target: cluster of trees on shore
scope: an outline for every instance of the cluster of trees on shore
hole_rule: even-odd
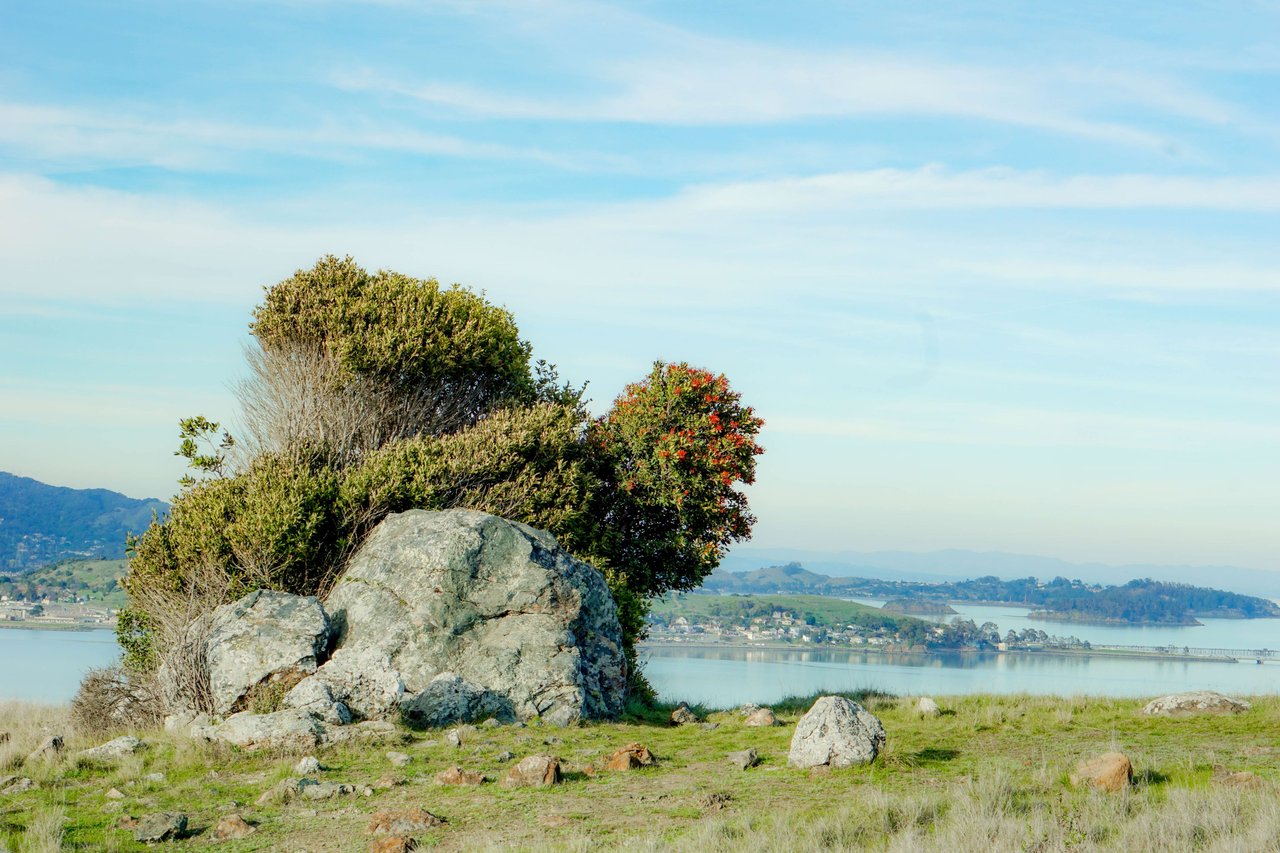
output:
[[[1043,618],[1060,618],[1067,621],[1111,621],[1140,624],[1194,624],[1196,617],[1227,618],[1259,618],[1280,617],[1280,607],[1267,599],[1203,587],[1145,579],[1132,580],[1120,586],[1095,585],[1059,577],[1045,583],[1033,577],[1005,580],[991,575],[968,580],[930,583],[859,578],[836,578],[808,571],[797,563],[740,573],[716,572],[704,585],[708,591],[727,593],[801,592],[824,595],[932,601],[961,601],[1017,604],[1037,609]]]
[[[717,566],[730,544],[748,538],[755,520],[740,485],[753,483],[761,421],[722,375],[681,362],[656,362],[648,374],[625,388],[602,417],[589,416],[583,387],[561,381],[553,365],[535,362],[510,313],[471,290],[385,271],[370,274],[349,258],[328,257],[271,287],[253,314],[248,378],[237,388],[241,411],[235,436],[204,416],[182,421],[180,449],[192,468],[168,514],[132,542],[128,575],[122,581],[131,602],[120,618],[118,635],[134,670],[154,670],[167,656],[182,657],[194,617],[257,587],[324,596],[369,531],[388,514],[409,509],[473,508],[549,530],[564,547],[604,572],[618,605],[628,651],[642,633],[649,600],[671,590],[692,590]]]

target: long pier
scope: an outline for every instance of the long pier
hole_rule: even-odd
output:
[[[1267,649],[1242,649],[1208,648],[1172,645],[1162,646],[1118,645],[1113,644],[1091,644],[1087,651],[1098,652],[1112,652],[1158,656],[1171,656],[1181,658],[1196,658],[1222,661],[1253,662],[1280,662],[1280,651]]]

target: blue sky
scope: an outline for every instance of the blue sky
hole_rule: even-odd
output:
[[[757,487],[758,545],[815,549],[998,549],[1111,562],[1227,563],[1280,569],[1280,3],[1155,4],[630,2],[224,2],[6,3],[0,47],[0,468],[62,485],[111,487],[137,496],[173,494],[176,419],[196,412],[230,421],[249,314],[263,287],[328,253],[354,255],[362,264],[468,284],[511,308],[538,355],[557,363],[603,406],[655,358],[688,360],[726,373],[768,421]]]

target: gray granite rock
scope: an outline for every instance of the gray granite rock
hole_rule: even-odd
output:
[[[324,739],[325,729],[316,717],[304,711],[296,710],[285,710],[266,714],[255,714],[247,712],[232,715],[223,721],[204,730],[205,737],[212,740],[219,740],[250,751],[264,749],[286,753],[309,753]]]
[[[178,812],[164,812],[147,815],[140,819],[134,830],[135,840],[142,843],[156,843],[182,837],[187,829],[188,819],[186,815]]]
[[[873,761],[886,742],[885,732],[879,720],[860,705],[843,697],[825,696],[818,699],[807,713],[798,722],[792,738],[788,761],[789,766],[803,768],[826,766],[840,768],[869,763]]]
[[[387,517],[369,536],[326,601],[339,649],[314,677],[327,682],[335,699],[346,702],[356,716],[385,717],[404,709],[407,719],[434,726],[493,716],[568,725],[582,719],[614,716],[622,710],[627,676],[615,606],[600,572],[570,556],[545,532],[472,510],[413,511]],[[336,663],[343,654],[387,664],[383,674],[394,673],[403,685],[404,696],[395,701],[363,702],[351,698],[367,691],[351,689]]]
[[[107,764],[116,762],[138,751],[143,744],[138,738],[126,735],[119,737],[95,747],[81,751],[76,755],[79,760],[91,763]]]
[[[1192,691],[1166,696],[1153,700],[1144,707],[1142,713],[1146,715],[1161,716],[1198,714],[1207,713],[1240,713],[1248,710],[1252,707],[1248,702],[1231,698],[1213,691]]]

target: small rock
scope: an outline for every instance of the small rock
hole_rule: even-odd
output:
[[[747,703],[738,707],[737,712],[740,716],[747,717],[761,709],[761,706],[754,703]]]
[[[523,759],[511,768],[501,783],[503,787],[548,786],[559,784],[562,780],[560,762],[558,758],[544,755],[533,755]]]
[[[297,762],[294,768],[294,772],[299,776],[310,776],[319,773],[322,768],[320,763],[315,756],[306,756]]]
[[[138,819],[130,815],[123,815],[115,822],[115,827],[122,830],[131,831],[137,827],[139,823]]]
[[[485,781],[482,773],[468,772],[457,766],[453,766],[437,774],[434,778],[435,783],[439,785],[453,785],[470,786],[481,785]]]
[[[154,773],[146,774],[143,778],[144,781],[156,784],[163,784],[166,780],[165,774],[161,772],[152,772]]]
[[[0,795],[10,795],[22,793],[37,789],[40,786],[31,779],[24,777],[11,777],[0,779]]]
[[[743,770],[756,766],[759,762],[758,754],[754,748],[750,748],[740,751],[729,753],[726,760]]]
[[[62,751],[64,747],[64,742],[62,737],[57,735],[53,735],[45,738],[37,748],[26,757],[24,763],[31,763],[43,760],[49,760],[57,757]]]
[[[379,811],[372,815],[367,831],[371,834],[384,834],[404,836],[445,825],[445,820],[421,808],[413,808],[402,811]]]
[[[481,725],[486,728],[498,728],[503,724],[495,717],[489,717],[482,722]]]
[[[142,743],[138,738],[126,735],[112,740],[99,746],[81,751],[77,755],[78,760],[94,763],[109,763],[118,761],[134,753],[141,747]]]
[[[188,821],[187,815],[176,812],[162,812],[145,816],[139,820],[134,830],[134,837],[136,841],[143,843],[156,843],[182,837],[186,832]]]
[[[298,812],[298,816],[306,818],[314,818],[318,816],[318,811],[315,809],[308,809],[306,810],[302,810]]]
[[[681,702],[671,713],[669,719],[669,724],[675,726],[697,723],[699,720],[698,716],[690,709],[687,703]]]
[[[444,739],[447,744],[459,749],[462,745],[462,737],[460,731],[457,729],[451,729],[445,734]]]
[[[1202,713],[1241,713],[1251,708],[1250,703],[1234,699],[1213,691],[1193,691],[1185,693],[1173,694],[1153,700],[1142,709],[1143,715],[1156,715],[1160,716],[1197,714]]]
[[[360,795],[364,797],[372,797],[375,792],[374,788],[370,786],[364,786],[359,791]]]
[[[410,763],[411,757],[407,754],[395,751],[386,752],[386,757],[394,767],[403,767]]]
[[[104,796],[108,799],[113,800],[121,800],[125,798],[125,795],[117,789],[113,787],[106,792]]]
[[[248,837],[257,831],[257,827],[250,824],[239,814],[233,814],[222,816],[209,834],[212,839],[218,841],[239,840]]]
[[[700,728],[705,731],[713,731],[719,728],[719,723],[711,722],[703,722],[699,724]]]
[[[501,763],[507,763],[514,759],[514,754],[509,751],[503,751],[496,756],[496,760]]]
[[[562,739],[558,737],[554,736],[550,736],[545,738],[543,742],[544,745],[559,745],[563,743]]]
[[[1252,789],[1261,787],[1265,784],[1263,779],[1254,773],[1246,771],[1231,771],[1225,767],[1215,766],[1210,780],[1215,784],[1231,787],[1246,788]]]
[[[776,716],[770,708],[762,707],[747,715],[743,723],[744,726],[753,727],[771,727],[779,724]]]
[[[840,696],[825,696],[818,699],[797,724],[791,742],[788,763],[790,767],[809,768],[825,765],[835,768],[843,768],[872,762],[886,743],[886,734],[880,721],[857,703]]]
[[[1072,785],[1077,787],[1086,785],[1106,791],[1116,792],[1127,788],[1132,784],[1133,770],[1130,760],[1123,753],[1109,752],[1093,758],[1082,760],[1069,778]]]
[[[318,781],[314,779],[290,777],[282,780],[263,793],[256,801],[258,805],[265,805],[275,803],[286,803],[295,799],[308,787],[318,785]]]
[[[300,792],[303,798],[311,800],[324,800],[354,794],[356,790],[354,785],[329,782],[323,782],[312,785],[308,785],[301,788]]]
[[[714,792],[703,796],[699,801],[699,807],[705,811],[715,812],[722,810],[730,804],[733,800],[732,794],[725,792]]]
[[[617,750],[608,757],[605,762],[605,769],[613,771],[625,771],[655,765],[656,761],[648,748],[638,743],[632,743]]]
[[[389,774],[385,774],[374,783],[373,787],[378,790],[388,790],[406,784],[402,778]]]
[[[920,697],[915,707],[915,711],[918,716],[930,718],[937,717],[941,714],[941,710],[936,701],[929,697]]]
[[[412,837],[404,836],[389,836],[383,838],[375,839],[370,846],[370,853],[407,853],[418,849],[415,841]]]

